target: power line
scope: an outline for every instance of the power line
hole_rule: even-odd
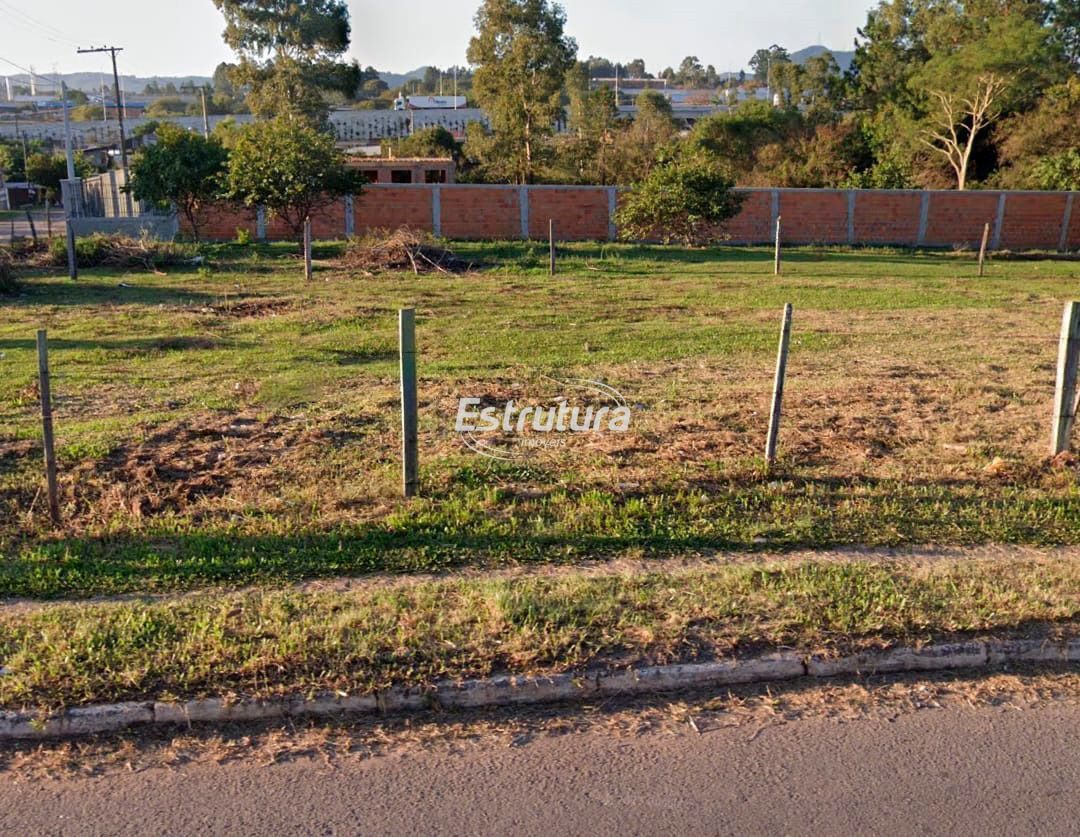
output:
[[[1,56],[0,61],[1,61],[15,68],[28,75],[55,85],[59,84],[60,80],[59,76],[45,76]]]
[[[5,0],[0,0],[0,7],[22,19],[22,25],[37,29],[39,35],[58,43],[62,42],[76,47],[78,43],[72,40],[63,32],[57,28],[40,20],[13,6]]]
[[[129,174],[123,108],[119,76],[117,66],[116,53],[124,49],[113,46],[84,49],[78,48],[77,54],[110,53],[112,62],[115,87],[115,95],[120,137],[120,150],[123,171],[126,179]]]

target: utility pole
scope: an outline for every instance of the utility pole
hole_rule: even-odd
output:
[[[128,164],[124,120],[119,77],[117,69],[116,53],[124,48],[110,47],[100,47],[102,48],[78,49],[78,54],[102,53],[107,52],[111,55],[114,79],[114,92],[120,135],[120,145],[122,166],[126,181],[128,174]]]
[[[772,82],[772,72],[773,56],[782,49],[779,45],[773,44],[768,48],[767,77],[768,103],[770,108],[774,106]]]
[[[62,101],[63,119],[65,138],[65,145],[67,172],[67,178],[72,184],[72,189],[74,188],[75,172],[72,140],[69,120],[66,83],[60,80],[60,88]]]
[[[23,176],[25,181],[30,182],[26,172],[28,150],[26,138],[24,132],[20,131],[19,122],[18,109],[15,112],[15,128],[17,139],[20,139],[22,150]]]
[[[204,134],[204,138],[209,140],[210,132],[206,99],[206,90],[205,86],[200,88]]]

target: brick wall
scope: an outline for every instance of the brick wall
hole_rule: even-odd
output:
[[[750,189],[740,212],[725,228],[730,243],[771,243],[778,213],[783,219],[783,241],[793,244],[837,244],[945,247],[978,247],[986,223],[990,223],[994,249],[1060,249],[1080,249],[1080,203],[1075,193],[910,191]],[[554,219],[559,240],[606,240],[614,229],[609,209],[621,196],[609,187],[449,185],[375,185],[355,199],[351,227],[345,199],[333,203],[312,218],[316,238],[338,238],[376,228],[394,228],[405,225],[455,239],[547,239],[549,219]],[[252,211],[221,206],[208,209],[204,235],[210,239],[231,239],[240,227],[257,234],[256,214]],[[265,230],[269,238],[292,237],[280,222],[270,217]]]
[[[774,226],[772,190],[752,190],[747,193],[743,202],[740,214],[726,225],[725,231],[733,243],[756,243],[770,240],[773,235]]]
[[[390,185],[367,188],[354,202],[355,232],[360,235],[371,229],[396,228],[403,226],[432,230],[432,197],[430,188],[419,186]],[[344,219],[334,239],[345,236]]]
[[[922,200],[922,192],[860,191],[855,193],[854,235],[856,242],[872,245],[904,245],[918,241]]]
[[[441,218],[439,233],[451,239],[514,239],[522,237],[520,196],[521,190],[517,187],[483,186],[449,186],[440,188]]]
[[[563,240],[606,240],[609,235],[609,192],[605,189],[593,189],[586,192],[570,186],[528,190],[528,214],[530,239],[547,239],[549,235],[549,220],[554,220],[556,236]]]
[[[222,204],[204,210],[201,214],[201,225],[200,234],[204,239],[212,241],[227,241],[235,238],[238,229],[247,230],[254,239],[257,233],[256,211]],[[191,230],[185,218],[180,217],[181,229],[185,234],[190,234]]]
[[[989,223],[994,227],[1000,201],[998,192],[938,192],[931,195],[928,214],[925,243],[929,246],[947,247],[956,246],[978,247],[981,242],[985,224]]]
[[[1044,194],[1026,193],[1007,194],[1002,226],[1000,247],[1006,249],[1038,249],[1050,237],[1060,237],[1068,196],[1060,193]]]

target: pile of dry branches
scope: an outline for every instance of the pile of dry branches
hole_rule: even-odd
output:
[[[147,236],[137,238],[121,235],[94,234],[84,239],[79,239],[76,246],[80,267],[109,267],[125,269],[143,269],[152,271],[160,267],[197,262],[197,256],[192,248],[171,242],[160,241]],[[63,253],[63,247],[54,248]]]
[[[342,266],[350,270],[359,271],[368,276],[386,272],[441,273],[466,273],[475,269],[476,265],[458,258],[452,251],[444,247],[431,234],[402,227],[395,231],[373,231],[362,238],[350,243],[342,259]]]

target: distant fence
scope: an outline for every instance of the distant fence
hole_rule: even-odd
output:
[[[146,233],[159,238],[174,238],[180,228],[174,213],[161,212],[152,205],[135,200],[125,189],[127,181],[124,171],[111,170],[95,177],[62,182],[63,201],[68,223],[77,235],[82,236],[96,232],[111,233],[117,232],[136,236]]]
[[[986,224],[990,224],[992,250],[1080,250],[1080,209],[1074,192],[821,190],[815,189],[744,189],[746,199],[739,215],[724,227],[730,244],[772,243],[778,217],[783,217],[783,239],[786,244],[861,245],[943,248],[979,246]],[[452,239],[548,239],[548,220],[554,220],[557,240],[614,240],[618,233],[614,215],[624,191],[615,187],[460,185],[371,185],[361,195],[336,201],[312,217],[315,236],[336,239],[375,229],[406,225]],[[260,240],[291,238],[287,227],[264,213],[222,204],[206,210],[202,233],[207,239],[228,240],[241,228]]]

